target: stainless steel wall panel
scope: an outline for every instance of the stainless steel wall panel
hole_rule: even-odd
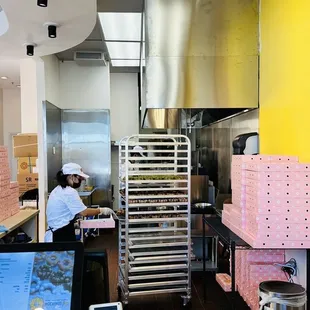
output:
[[[47,150],[47,170],[48,176],[47,174],[48,184],[48,192],[51,192],[57,185],[55,178],[57,172],[61,169],[62,165],[62,140],[61,117],[61,111],[59,108],[48,102],[45,102],[46,108],[46,128]]]
[[[99,189],[95,194],[93,204],[109,205],[111,201],[111,169],[110,126],[110,115],[108,110],[94,110],[90,111],[68,110],[62,110],[62,139],[63,163],[75,162],[81,165],[86,173],[90,175],[94,180],[95,184]]]
[[[227,198],[230,191],[230,174],[232,150],[232,141],[237,135],[250,132],[258,132],[258,109],[248,112],[201,129],[196,129],[196,140],[200,148],[196,150],[200,152],[200,162],[206,169],[210,180],[214,182],[215,186],[219,189],[219,206],[222,206],[223,200]]]
[[[259,21],[258,0],[155,0],[146,0],[145,5],[146,27],[146,109],[175,108],[244,108],[257,107],[258,103],[258,28]]]

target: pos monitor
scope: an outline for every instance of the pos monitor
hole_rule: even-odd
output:
[[[84,249],[82,243],[74,242],[76,243],[43,243],[0,245],[0,310],[60,310],[81,310],[81,304],[82,274]]]

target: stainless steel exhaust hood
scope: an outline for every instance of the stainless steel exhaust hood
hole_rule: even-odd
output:
[[[212,114],[220,116],[224,113],[216,113],[214,109],[224,109],[233,115],[243,109],[258,107],[258,0],[145,0],[145,22],[146,70],[142,79],[144,96],[142,100],[142,116],[144,127],[161,128],[178,128],[180,114],[177,109],[212,109]],[[171,113],[166,109],[174,109]],[[211,120],[216,121],[213,116]]]

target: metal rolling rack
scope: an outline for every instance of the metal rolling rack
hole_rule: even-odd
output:
[[[120,205],[124,210],[124,219],[120,220],[119,231],[119,275],[118,284],[119,296],[126,306],[130,297],[155,294],[179,293],[183,299],[183,306],[188,306],[191,298],[191,274],[190,265],[191,261],[190,212],[190,196],[191,152],[190,141],[186,136],[178,135],[137,135],[121,139],[119,147],[120,173]],[[140,152],[132,149],[136,146],[142,146],[145,157],[136,157]]]

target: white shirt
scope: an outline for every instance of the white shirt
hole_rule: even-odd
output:
[[[86,207],[83,203],[79,196],[77,191],[69,186],[62,188],[61,186],[57,186],[51,193],[48,200],[46,214],[47,218],[47,222],[48,228],[50,228],[54,231],[67,225],[78,214],[86,209]],[[52,231],[48,230],[45,235],[45,242],[52,242],[53,238]]]

